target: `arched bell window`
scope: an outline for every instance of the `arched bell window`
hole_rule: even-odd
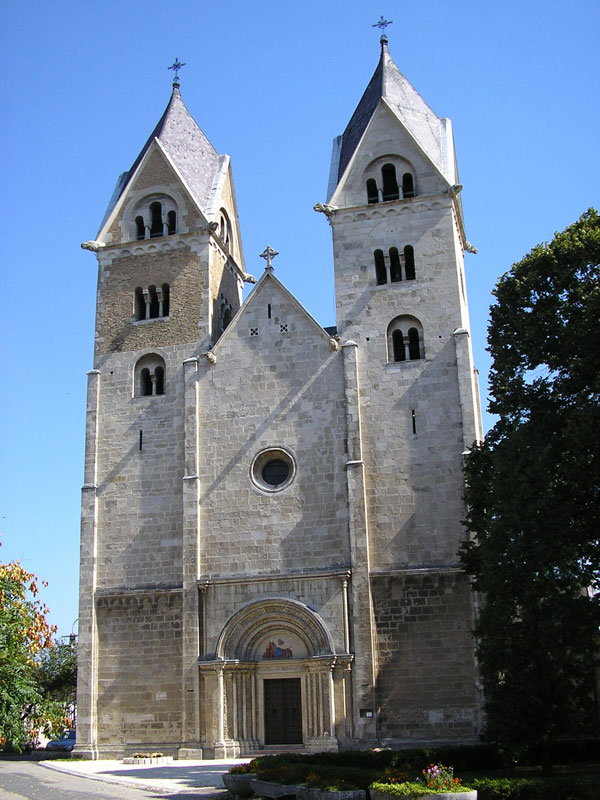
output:
[[[404,259],[405,273],[406,280],[414,280],[416,276],[415,271],[415,265],[414,248],[410,245],[406,245],[403,251],[404,255]]]
[[[393,319],[388,326],[387,336],[388,350],[388,363],[420,360],[424,358],[423,328],[419,320],[411,315],[402,315]]]
[[[394,165],[390,163],[387,163],[382,166],[381,170],[383,185],[383,201],[398,200],[399,198],[399,191],[396,174],[396,170]]]
[[[390,278],[391,282],[398,282],[402,280],[402,275],[400,258],[397,247],[393,247],[389,249],[390,265]]]
[[[387,272],[383,252],[380,248],[374,251],[374,261],[375,267],[376,281],[377,285],[382,285],[387,283]]]
[[[402,177],[402,192],[404,198],[411,198],[415,196],[414,190],[414,186],[413,175],[409,172],[405,172]]]
[[[156,201],[151,203],[149,207],[151,219],[150,232],[150,237],[153,238],[162,236],[163,234],[162,207],[160,202]]]
[[[369,204],[377,203],[379,201],[377,185],[375,179],[371,178],[366,181],[367,199]]]
[[[165,391],[165,363],[163,358],[157,354],[153,353],[142,356],[137,362],[134,369],[134,396],[138,397],[164,395]]]
[[[159,286],[151,285],[146,289],[141,287],[137,287],[134,292],[134,304],[133,317],[135,321],[147,320],[168,317],[170,312],[170,290],[168,282]]]
[[[137,240],[141,240],[145,239],[145,226],[143,217],[139,215],[135,218],[136,228],[136,232]]]

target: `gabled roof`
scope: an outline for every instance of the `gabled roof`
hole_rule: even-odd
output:
[[[196,202],[202,211],[206,210],[214,179],[219,167],[219,155],[188,111],[183,102],[178,86],[174,85],[171,97],[164,113],[129,170],[120,176],[101,225],[101,229],[134,175],[154,139],[158,140],[184,179]]]
[[[264,287],[270,283],[274,285],[286,299],[290,303],[300,312],[307,322],[324,341],[330,341],[334,334],[330,333],[332,328],[324,329],[314,318],[301,303],[285,286],[275,275],[273,268],[267,267],[258,281],[233,317],[232,321],[212,348],[212,352],[217,354],[222,347],[224,342],[233,334],[234,329],[238,326],[248,310],[256,301]]]
[[[421,148],[440,171],[444,175],[443,140],[446,135],[444,123],[427,104],[396,66],[389,53],[386,38],[382,36],[380,60],[372,77],[342,136],[337,168],[336,183],[340,180],[354,153],[376,109],[383,98]]]

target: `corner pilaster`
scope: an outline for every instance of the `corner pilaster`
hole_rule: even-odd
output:
[[[202,758],[200,742],[200,711],[198,662],[199,650],[199,602],[197,581],[199,572],[200,498],[198,427],[198,358],[190,358],[183,362],[184,388],[184,465],[183,488],[183,551],[185,555],[183,563],[182,651],[183,672],[182,677],[182,744],[179,757]]]
[[[96,672],[97,652],[97,630],[95,604],[97,557],[97,460],[98,418],[101,372],[95,369],[87,373],[88,380],[86,416],[86,437],[84,471],[84,484],[82,488],[81,513],[79,614],[77,709],[77,743],[73,751],[78,755],[93,759],[98,759],[97,738],[97,676]]]
[[[362,441],[360,394],[358,370],[358,345],[350,339],[342,345],[344,365],[347,435],[348,440],[346,470],[349,513],[349,533],[352,576],[350,584],[351,607],[354,613],[350,633],[350,646],[355,655],[353,668],[354,726],[354,738],[364,742],[377,741],[375,682],[376,676],[375,619],[369,578],[370,566],[369,537]]]

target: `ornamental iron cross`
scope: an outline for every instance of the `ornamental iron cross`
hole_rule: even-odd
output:
[[[272,268],[271,260],[279,254],[279,253],[272,248],[268,244],[263,253],[261,253],[259,257],[264,258],[267,263],[265,269]]]
[[[187,64],[180,62],[176,56],[174,63],[167,68],[174,71],[174,83],[179,81],[179,77],[178,73],[181,68]]]
[[[388,25],[393,24],[393,21],[387,21],[382,14],[377,23],[373,24],[372,27],[378,27],[381,31],[382,36],[385,36],[385,30]]]

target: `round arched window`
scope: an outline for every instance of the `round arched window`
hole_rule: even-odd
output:
[[[268,448],[258,453],[251,464],[250,476],[254,484],[263,491],[274,492],[279,491],[289,486],[295,475],[295,463],[291,453],[281,448]]]

